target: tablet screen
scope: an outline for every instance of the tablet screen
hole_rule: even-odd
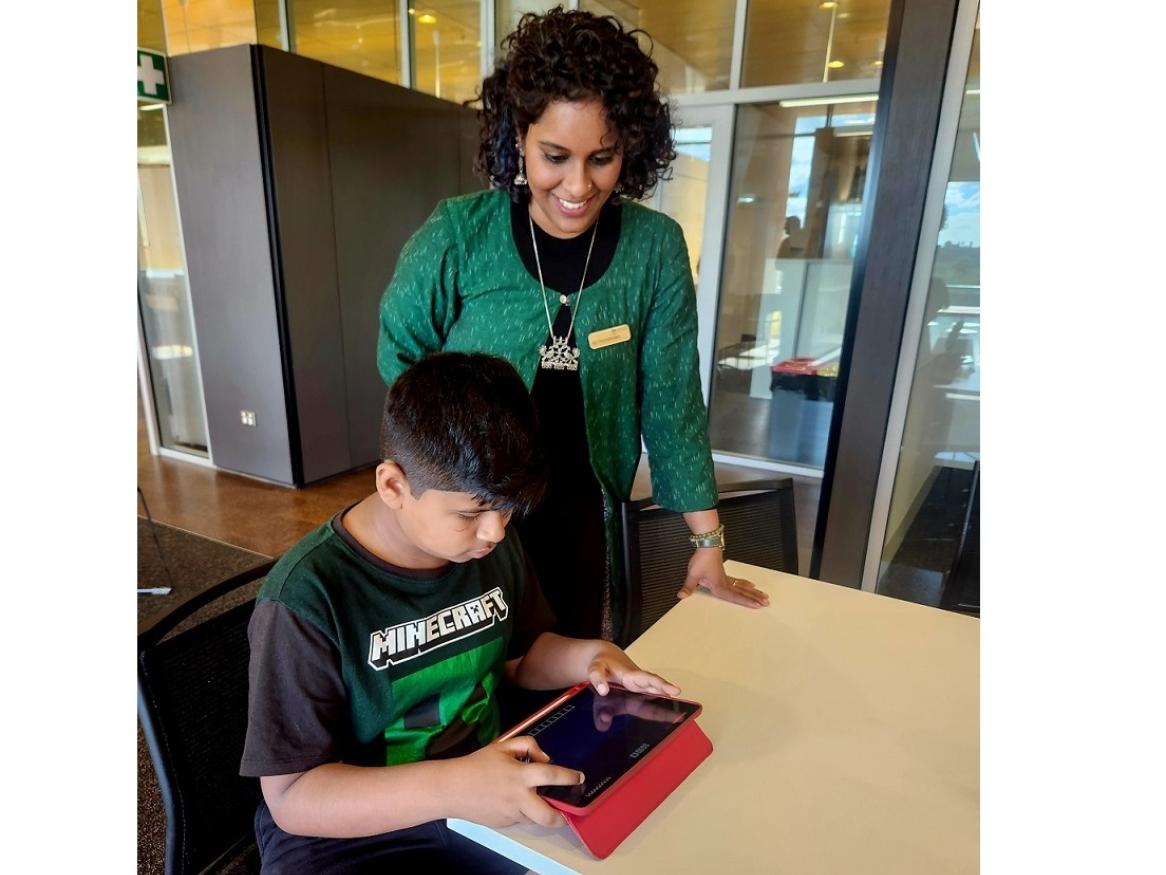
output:
[[[630,692],[613,687],[607,696],[599,696],[589,685],[523,733],[534,737],[553,763],[582,771],[586,779],[584,784],[569,787],[559,786],[539,787],[541,794],[581,809],[590,804],[700,709],[698,704],[660,696]]]

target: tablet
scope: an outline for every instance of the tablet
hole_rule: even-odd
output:
[[[582,684],[566,693],[520,728],[507,735],[525,734],[534,737],[553,763],[582,771],[586,780],[582,785],[540,787],[537,791],[558,808],[577,814],[585,814],[616,788],[625,778],[667,744],[681,727],[702,712],[698,703],[664,696],[632,692],[611,685],[607,696],[599,696],[590,684]]]

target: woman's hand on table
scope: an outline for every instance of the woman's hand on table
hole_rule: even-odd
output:
[[[687,598],[700,586],[704,586],[711,594],[721,599],[752,608],[768,607],[770,597],[748,580],[727,575],[724,566],[722,549],[712,547],[697,547],[689,561],[687,578],[677,595],[679,599]]]

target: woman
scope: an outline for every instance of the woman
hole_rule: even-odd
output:
[[[439,350],[481,351],[508,359],[530,387],[551,461],[550,487],[545,501],[517,527],[564,635],[612,637],[612,617],[621,618],[623,606],[610,603],[610,582],[622,573],[615,505],[629,496],[644,439],[649,454],[654,498],[664,507],[683,512],[695,545],[681,599],[701,584],[719,597],[755,608],[767,604],[767,597],[749,582],[725,576],[715,482],[698,370],[695,297],[683,233],[673,220],[630,201],[646,196],[675,157],[668,106],[657,90],[657,67],[616,19],[558,8],[544,15],[526,14],[504,44],[506,55],[480,89],[481,146],[476,167],[493,189],[444,201],[405,247],[381,304],[377,367],[387,384],[424,354]]]

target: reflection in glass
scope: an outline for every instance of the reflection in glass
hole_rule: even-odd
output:
[[[877,592],[921,603],[975,613],[979,611],[978,539],[980,446],[980,217],[979,30],[972,44],[972,59],[963,101],[923,319],[923,325],[900,448],[877,587]]]
[[[632,3],[621,0],[580,0],[578,8],[599,15],[615,15],[626,28],[640,28],[650,35],[651,41],[640,38],[641,45],[646,51],[651,49],[653,60],[658,64],[660,86],[665,93],[676,94],[696,93],[729,88],[736,1],[732,0],[642,0]]]
[[[295,0],[289,7],[296,53],[317,60],[388,82],[398,83],[402,82],[401,67],[398,4],[389,0]]]
[[[256,15],[252,0],[162,0],[168,54],[172,56],[211,49],[257,42]]]
[[[753,86],[825,82],[880,77],[890,5],[890,0],[840,0],[834,3],[815,0],[750,0],[747,15],[741,85]]]
[[[659,182],[654,193],[643,202],[676,220],[683,229],[695,285],[699,286],[699,258],[702,248],[713,131],[712,126],[674,127],[673,133],[677,157],[671,166],[671,178]]]
[[[160,443],[163,447],[207,456],[207,432],[202,391],[195,350],[194,328],[180,235],[169,148],[161,104],[149,109],[138,107],[138,225],[138,297]]]
[[[137,47],[151,50],[165,54],[166,50],[165,33],[163,21],[161,0],[138,0],[137,9]]]
[[[496,50],[501,50],[503,39],[515,29],[522,15],[529,12],[537,14],[542,14],[556,6],[563,5],[561,0],[495,0],[495,20]],[[496,51],[496,57],[502,57],[501,51]]]
[[[848,103],[807,106],[749,105],[738,107],[728,229],[721,286],[710,416],[710,435],[714,450],[820,468],[824,463],[854,257],[860,227],[875,103]]]
[[[257,43],[275,48],[283,48],[283,38],[279,7],[285,0],[253,0],[256,27]],[[295,5],[294,0],[287,0],[290,14]]]
[[[450,101],[459,102],[475,99],[481,82],[481,60],[480,3],[475,0],[431,0],[410,6],[409,23],[412,40],[413,88]]]

